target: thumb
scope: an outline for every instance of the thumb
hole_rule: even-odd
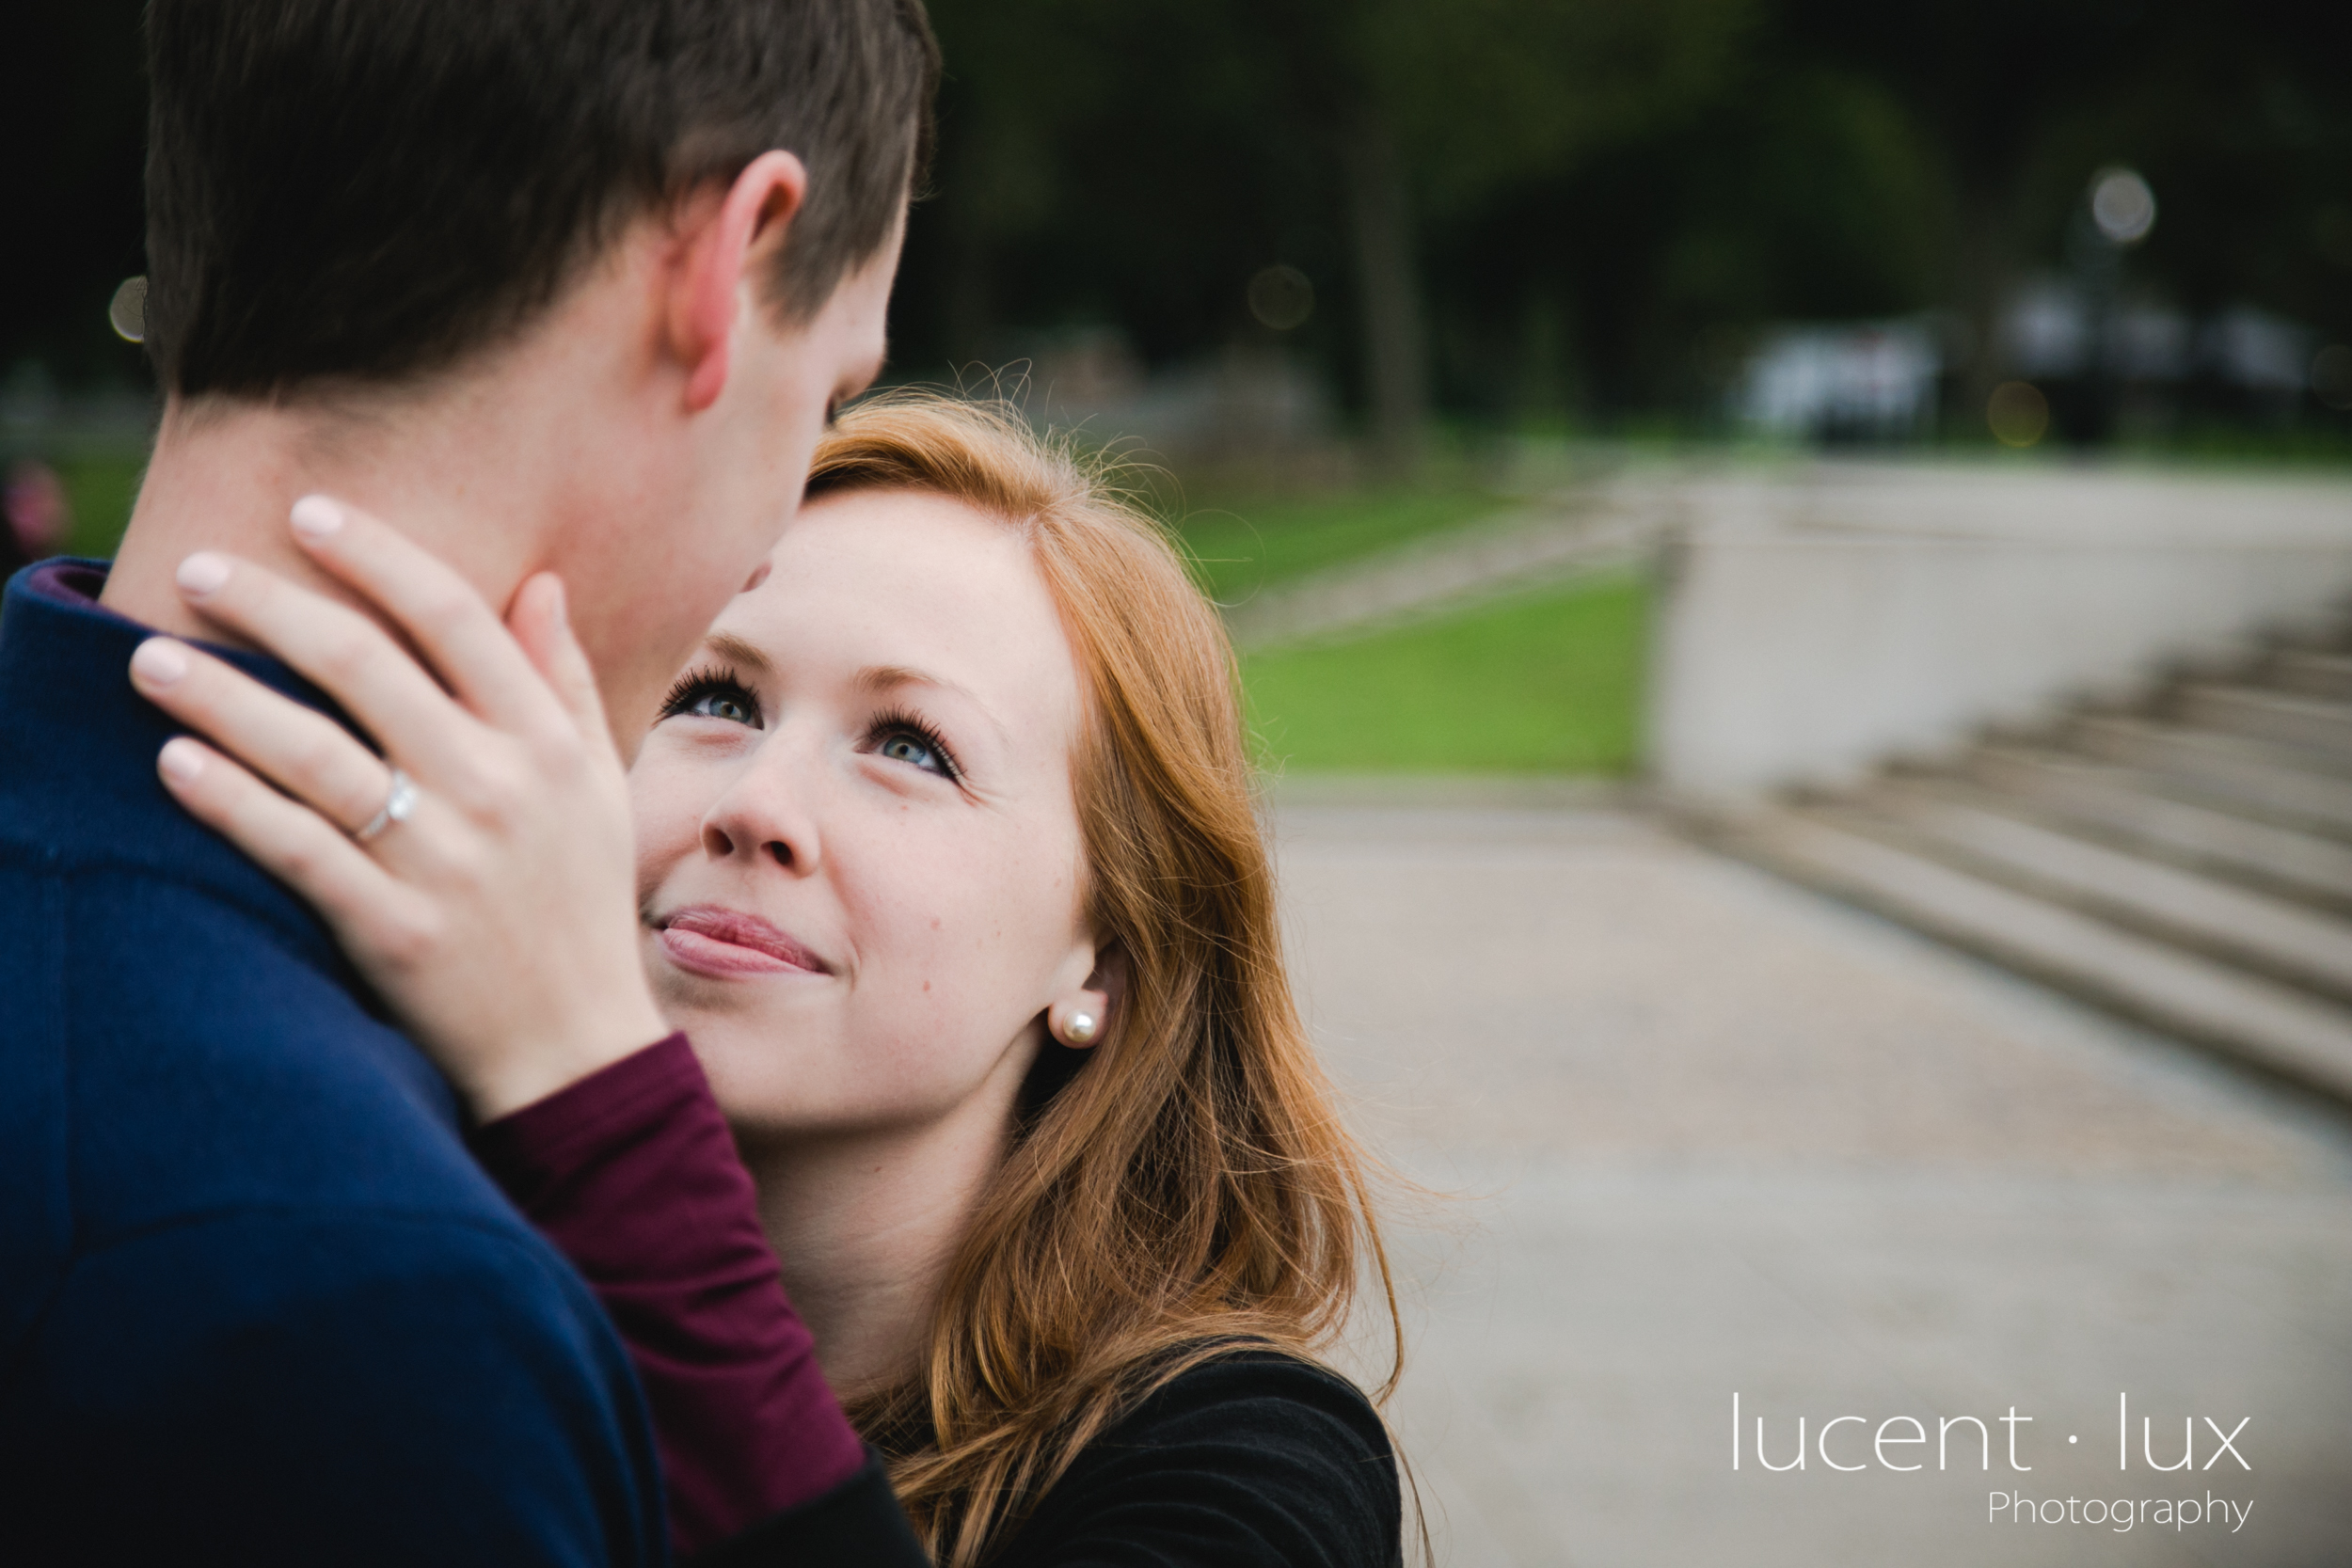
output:
[[[541,572],[525,580],[510,603],[507,626],[583,735],[611,747],[612,739],[594,670],[570,627],[562,578],[552,572]]]

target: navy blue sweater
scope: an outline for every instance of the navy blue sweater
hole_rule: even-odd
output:
[[[52,562],[16,577],[0,615],[0,1557],[20,1563],[627,1564],[661,1562],[666,1549],[655,1447],[624,1351],[588,1290],[466,1155],[450,1090],[409,1043],[377,1018],[326,930],[297,899],[179,809],[155,782],[155,754],[172,728],[129,687],[126,662],[144,631],[95,606],[103,565]],[[280,689],[320,702],[280,665],[242,654],[236,661]]]

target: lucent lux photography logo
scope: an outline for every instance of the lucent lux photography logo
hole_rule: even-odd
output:
[[[2211,1416],[2184,1415],[2177,1451],[2170,1446],[2171,1414],[2139,1413],[2136,1446],[2129,1391],[2118,1392],[2115,1435],[2116,1470],[2125,1479],[2091,1497],[2042,1495],[2045,1489],[2011,1478],[2035,1471],[2034,1458],[2049,1462],[2058,1438],[2053,1422],[2035,1433],[2036,1418],[2010,1405],[2005,1415],[1937,1417],[1838,1415],[1810,1425],[1804,1414],[1770,1417],[1751,1411],[1753,1433],[1744,1425],[1740,1393],[1732,1394],[1732,1470],[1753,1467],[1782,1474],[1818,1468],[1845,1473],[1883,1471],[1945,1473],[1976,1463],[1980,1473],[1994,1473],[1997,1454],[2008,1486],[1987,1492],[1987,1521],[1994,1524],[2090,1525],[2123,1533],[2137,1528],[2217,1528],[2233,1534],[2245,1527],[2254,1501],[2221,1496],[2190,1480],[2220,1465],[2222,1476],[2254,1468],[2240,1447],[2252,1418],[2241,1415],[2230,1426]],[[2068,1433],[2063,1439],[2068,1458],[2085,1452],[2081,1433]]]

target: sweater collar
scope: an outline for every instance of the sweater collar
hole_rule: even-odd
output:
[[[0,847],[67,864],[114,864],[202,886],[269,923],[305,960],[352,986],[352,974],[326,928],[310,908],[211,830],[193,820],[164,790],[156,775],[156,756],[167,738],[186,732],[139,695],[129,681],[131,652],[153,631],[98,604],[108,568],[103,561],[58,559],[30,566],[9,580],[0,610]],[[349,726],[349,721],[325,695],[278,660],[248,651],[199,644],[269,687]]]

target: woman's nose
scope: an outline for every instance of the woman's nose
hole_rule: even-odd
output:
[[[705,854],[716,860],[760,855],[797,875],[814,873],[819,862],[819,842],[805,789],[806,778],[788,757],[771,744],[735,780],[704,817],[700,838]]]

